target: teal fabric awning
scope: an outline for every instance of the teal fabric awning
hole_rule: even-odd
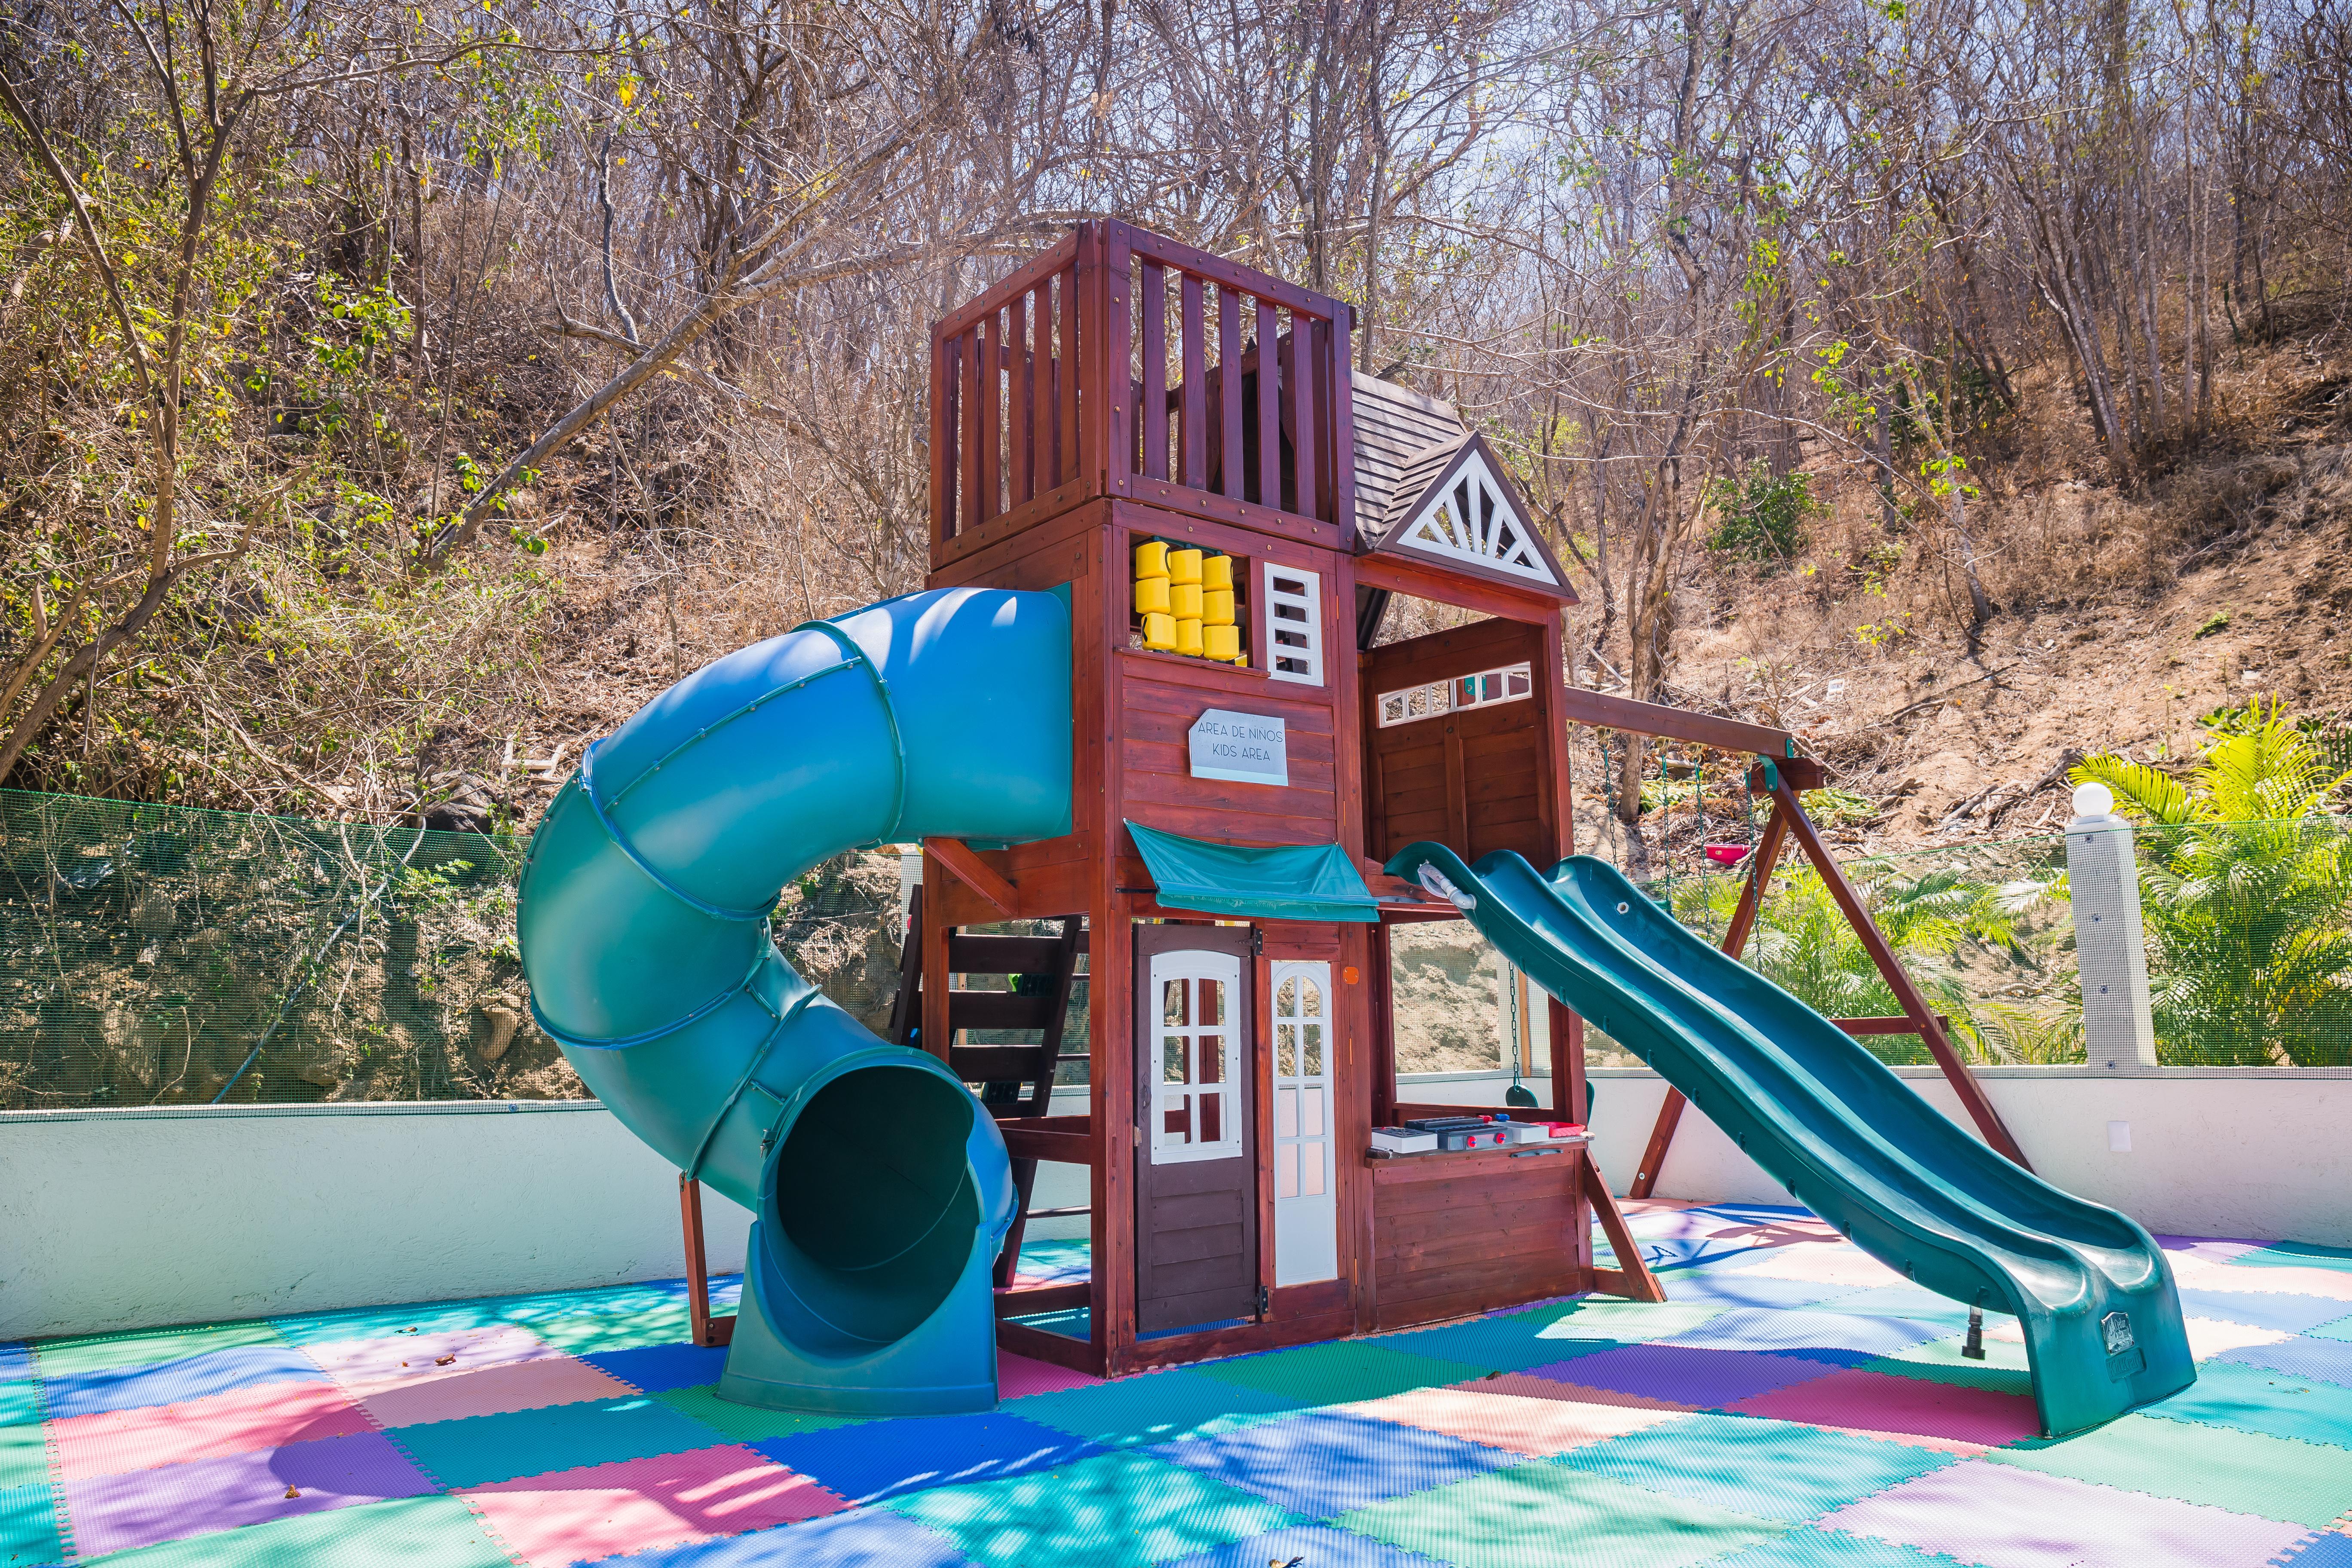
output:
[[[1157,900],[1163,906],[1233,918],[1341,922],[1376,922],[1380,918],[1376,900],[1339,845],[1253,847],[1202,841],[1143,826],[1129,821],[1126,823],[1157,886]]]

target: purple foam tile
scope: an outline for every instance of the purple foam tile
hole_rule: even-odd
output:
[[[2263,1563],[2307,1536],[2305,1528],[2221,1509],[2121,1490],[1982,1460],[1968,1460],[1895,1487],[1813,1521],[1815,1527],[1893,1541],[1990,1568],[2209,1568]]]
[[[383,1435],[368,1432],[118,1475],[94,1477],[66,1482],[67,1510],[79,1552],[89,1556],[358,1504],[426,1495],[438,1490]]]
[[[1750,1351],[1793,1351],[1802,1355],[1813,1350],[1875,1352],[1882,1355],[1895,1354],[1948,1333],[1948,1329],[1906,1319],[1830,1311],[1733,1310],[1662,1342],[1700,1348]]]
[[[1715,1408],[1839,1372],[1839,1364],[1795,1356],[1661,1344],[1640,1344],[1608,1350],[1532,1369],[1535,1375],[1687,1405]]]

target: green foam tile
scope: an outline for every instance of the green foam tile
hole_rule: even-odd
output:
[[[884,1506],[950,1538],[966,1557],[986,1568],[1138,1568],[1198,1553],[1296,1522],[1291,1516],[1255,1496],[1145,1453],[1130,1451],[1099,1456],[1041,1473],[972,1486],[944,1486],[887,1500]]]
[[[2324,1529],[2352,1510],[2352,1458],[2343,1448],[2226,1427],[2203,1426],[2129,1414],[2087,1434],[1993,1451],[1992,1460],[2107,1487],[2231,1510],[2236,1512]]]
[[[1696,1329],[1727,1310],[1719,1305],[1701,1303],[1652,1303],[1599,1300],[1588,1300],[1537,1311],[1548,1320],[1539,1335],[1552,1339],[1612,1338],[1632,1342],[1645,1342],[1673,1337]]]
[[[2309,1336],[2341,1341],[2352,1341],[2352,1314],[2344,1318],[2304,1331]]]
[[[0,1488],[0,1564],[16,1565],[51,1563],[66,1554],[50,1491],[45,1479],[40,1484]]]
[[[1311,1406],[1314,1402],[1204,1375],[1197,1370],[1176,1369],[1006,1401],[1003,1410],[1108,1446],[1130,1447],[1167,1443],[1195,1436],[1210,1436]]]
[[[2198,1367],[2197,1381],[2188,1388],[2144,1408],[2146,1414],[2173,1420],[2231,1427],[2344,1448],[2352,1447],[2352,1389],[2264,1368],[2210,1360]]]
[[[710,1384],[664,1391],[652,1395],[657,1402],[712,1429],[730,1441],[746,1444],[861,1424],[858,1418],[770,1410],[719,1399]]]
[[[282,1344],[286,1342],[268,1321],[251,1321],[214,1326],[48,1341],[34,1346],[37,1366],[44,1379],[174,1360],[214,1351],[245,1346]]]
[[[1553,1461],[1570,1468],[1752,1516],[1798,1523],[1956,1462],[1953,1456],[1943,1452],[1799,1425],[1736,1415],[1698,1415],[1570,1451]]]
[[[103,1560],[108,1568],[512,1568],[512,1560],[460,1500],[440,1496],[379,1502],[279,1520],[110,1555]]]
[[[524,1326],[547,1343],[576,1356],[661,1345],[692,1343],[692,1331],[688,1308],[674,1301],[661,1309],[639,1311],[580,1313],[533,1320]]]
[[[1198,1370],[1208,1377],[1277,1394],[1311,1405],[1352,1403],[1483,1376],[1486,1368],[1406,1352],[1367,1342],[1337,1342],[1202,1364]]]
[[[624,1399],[587,1402],[394,1428],[389,1435],[423,1469],[446,1488],[458,1489],[587,1466],[722,1447],[712,1429],[649,1396],[635,1395]]]
[[[1777,1537],[1787,1528],[1780,1522],[1634,1487],[1608,1478],[1540,1462],[1501,1470],[1343,1514],[1338,1526],[1461,1568],[1685,1568]]]
[[[48,1473],[43,1427],[36,1424],[0,1426],[0,1490],[35,1485],[47,1485]]]
[[[38,1384],[31,1382],[0,1383],[0,1430],[21,1425],[37,1425],[42,1418]]]
[[[1984,1360],[1969,1359],[1960,1353],[1965,1336],[1956,1336],[1918,1345],[1900,1353],[1864,1363],[1864,1370],[2032,1397],[2032,1379],[2024,1345],[2017,1342],[1986,1340]]]

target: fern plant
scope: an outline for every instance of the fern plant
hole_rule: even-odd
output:
[[[2321,742],[2289,722],[2275,703],[2256,719],[2216,734],[2185,778],[2111,754],[2093,755],[2072,771],[2074,781],[2105,784],[2126,814],[2158,829],[2139,835],[2141,910],[2149,949],[2151,1001],[2159,1059],[2168,1065],[2352,1065],[2352,832],[2329,809],[2352,775],[2334,763]]]

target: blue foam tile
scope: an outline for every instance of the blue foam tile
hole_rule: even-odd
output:
[[[721,1373],[728,1354],[726,1347],[708,1348],[690,1345],[662,1345],[582,1355],[579,1359],[647,1394],[716,1384]]]
[[[2272,1562],[2278,1568],[2352,1568],[2352,1536],[2334,1531],[2325,1531],[2296,1543]]]
[[[2265,1291],[2219,1291],[2182,1289],[2179,1293],[2184,1314],[2298,1333],[2345,1317],[2346,1303],[2338,1300]]]
[[[1785,1310],[1813,1306],[1851,1290],[1851,1287],[1812,1282],[1786,1280],[1727,1269],[1704,1269],[1674,1274],[1664,1283],[1672,1303],[1708,1304],[1732,1309]]]
[[[969,1562],[946,1537],[904,1516],[883,1510],[858,1509],[817,1519],[743,1534],[602,1560],[600,1568],[969,1568]]]
[[[1658,1342],[1702,1348],[1762,1351],[1796,1350],[1815,1360],[1821,1351],[1874,1352],[1881,1355],[1891,1355],[1944,1335],[1941,1328],[1906,1319],[1835,1312],[1825,1309],[1812,1311],[1738,1310],[1727,1311],[1702,1325]]]
[[[1433,1558],[1331,1526],[1307,1524],[1269,1531],[1202,1552],[1164,1561],[1153,1568],[1258,1568],[1297,1562],[1301,1568],[1446,1568]]]
[[[39,1424],[43,1420],[38,1384],[30,1381],[0,1383],[0,1428],[16,1426]]]
[[[756,1450],[852,1502],[860,1504],[943,1486],[992,1481],[1048,1469],[1108,1451],[1102,1446],[1022,1416],[1001,1413],[894,1419],[769,1439],[751,1445]]]
[[[2299,1337],[2273,1344],[2242,1347],[2217,1358],[2352,1388],[2352,1342]]]
[[[0,1383],[32,1379],[36,1375],[32,1353],[28,1344],[22,1342],[0,1343]]]
[[[314,1383],[330,1381],[316,1363],[293,1345],[254,1345],[231,1347],[171,1361],[63,1374],[43,1380],[51,1419],[184,1402],[239,1389],[277,1383]]]
[[[1824,1310],[1839,1312],[1902,1318],[1938,1326],[1940,1337],[1955,1329],[1965,1330],[1969,1310],[1966,1305],[1917,1286],[1906,1283],[1873,1288],[1832,1298],[1822,1304]],[[1988,1324],[1999,1321],[2005,1315],[1988,1312]]]
[[[1356,1509],[1528,1462],[1525,1456],[1357,1414],[1324,1410],[1252,1425],[1234,1431],[1168,1444],[1155,1450],[1157,1456],[1264,1499],[1292,1514],[1309,1520],[1329,1519]]]

